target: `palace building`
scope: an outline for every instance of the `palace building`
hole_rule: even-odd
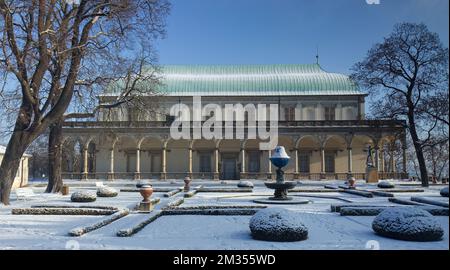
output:
[[[15,177],[13,183],[12,188],[13,190],[17,188],[23,187],[28,185],[29,175],[29,161],[32,156],[28,153],[24,153],[20,161],[18,169]],[[0,145],[0,165],[1,163],[4,155],[6,151],[6,147],[2,145]]]
[[[373,150],[373,162],[381,178],[406,178],[405,125],[404,121],[388,120],[368,120],[365,116],[365,95],[347,75],[326,72],[318,64],[292,65],[206,65],[162,66],[162,84],[158,89],[161,95],[144,97],[155,110],[144,110],[126,104],[108,111],[100,111],[96,119],[88,121],[68,121],[64,123],[63,177],[78,179],[177,179],[189,176],[195,179],[266,179],[275,176],[275,170],[268,161],[272,151],[259,149],[259,139],[206,139],[202,138],[172,139],[169,129],[174,120],[169,112],[171,107],[178,104],[193,105],[193,96],[200,96],[203,104],[214,103],[222,107],[226,104],[277,104],[279,113],[278,130],[278,145],[284,146],[291,159],[285,170],[286,179],[345,179],[351,175],[358,179],[364,179],[369,145]],[[122,92],[116,87],[108,87],[99,98],[100,104],[110,101]],[[400,150],[401,161],[393,152]],[[244,119],[245,128],[249,128],[248,119]],[[203,116],[202,121],[208,120]]]

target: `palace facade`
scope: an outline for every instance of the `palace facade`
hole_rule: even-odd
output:
[[[159,88],[160,96],[148,96],[149,107],[156,109],[146,110],[126,105],[106,111],[100,111],[96,119],[92,121],[66,121],[63,130],[64,137],[63,166],[64,178],[97,179],[174,179],[189,176],[195,179],[266,179],[274,176],[275,172],[269,161],[271,151],[259,149],[259,139],[173,139],[170,135],[170,127],[174,119],[169,113],[171,107],[178,104],[192,106],[193,96],[201,96],[202,104],[213,103],[222,107],[226,104],[279,104],[278,145],[283,145],[291,158],[284,175],[289,179],[346,179],[350,174],[360,180],[364,178],[368,145],[373,148],[373,160],[381,178],[406,178],[405,125],[404,121],[384,120],[367,120],[365,116],[365,94],[346,75],[326,72],[317,64],[302,65],[281,65],[203,66],[199,65],[185,66],[163,66],[163,84]],[[121,91],[116,88],[107,88],[99,98],[100,104],[114,100]],[[399,144],[403,159],[399,161],[394,154]],[[249,128],[247,118],[244,127]],[[202,121],[208,120],[203,116]]]

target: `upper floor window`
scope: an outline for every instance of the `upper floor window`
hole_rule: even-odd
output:
[[[295,107],[286,107],[285,110],[285,121],[295,121]]]
[[[333,120],[337,119],[335,117],[335,107],[333,106],[329,106],[325,107],[325,120]]]

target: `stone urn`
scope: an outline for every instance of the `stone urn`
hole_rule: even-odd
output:
[[[350,188],[355,188],[355,185],[356,181],[354,177],[350,177],[348,180],[348,184]]]
[[[184,184],[185,182],[184,188],[184,192],[188,192],[190,189],[190,185],[191,181],[192,181],[190,177],[188,177],[188,176],[184,178]]]
[[[143,197],[143,201],[141,202],[149,202],[149,198],[150,198],[153,192],[153,189],[151,185],[147,184],[143,185],[142,185],[139,191],[140,191],[141,196]]]

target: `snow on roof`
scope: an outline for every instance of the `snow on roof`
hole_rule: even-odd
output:
[[[2,145],[0,145],[0,154],[5,154],[6,150],[6,147]],[[33,156],[27,153],[24,153],[23,157],[30,157]]]

